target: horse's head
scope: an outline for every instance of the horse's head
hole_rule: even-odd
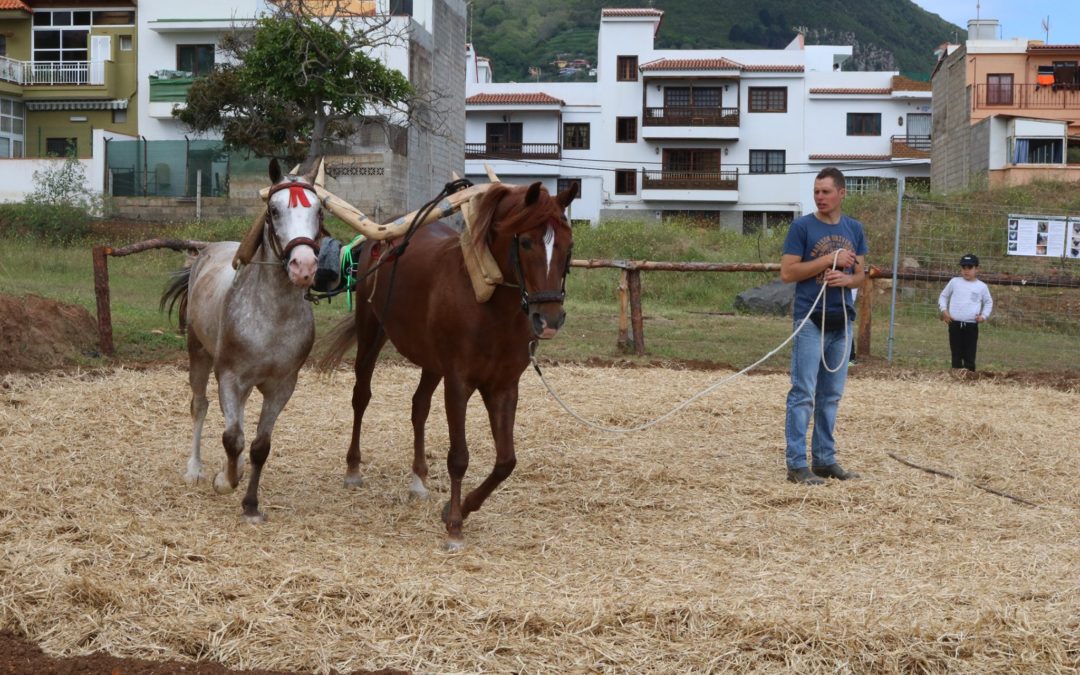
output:
[[[321,205],[312,182],[315,175],[314,170],[302,177],[284,174],[276,159],[270,162],[269,174],[273,184],[267,197],[266,226],[266,235],[271,248],[285,266],[291,283],[302,288],[309,288],[314,282],[320,240],[324,232]]]
[[[478,244],[486,241],[501,261],[505,277],[520,286],[522,307],[526,313],[534,336],[543,339],[553,338],[564,322],[565,280],[570,268],[573,235],[564,211],[577,194],[576,184],[552,197],[539,181],[529,186],[495,186],[486,193],[479,210],[480,218],[474,229],[474,236]]]

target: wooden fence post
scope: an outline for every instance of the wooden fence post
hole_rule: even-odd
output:
[[[634,353],[638,356],[645,356],[645,344],[643,332],[643,323],[641,293],[641,271],[635,268],[628,271],[628,282],[631,328],[633,335]]]
[[[618,325],[617,348],[621,351],[629,351],[630,346],[629,335],[629,298],[628,291],[629,287],[628,276],[628,270],[623,268],[620,273],[620,280],[618,288],[618,294],[619,312]]]
[[[857,355],[860,359],[871,356],[872,303],[874,292],[874,281],[868,274],[864,279],[858,295],[858,324]]]
[[[114,352],[111,318],[107,255],[112,251],[108,246],[95,246],[92,250],[93,259],[94,281],[98,321],[99,338],[101,353],[106,356],[112,356]]]

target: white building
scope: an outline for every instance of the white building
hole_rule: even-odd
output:
[[[839,67],[852,54],[851,46],[807,46],[799,35],[783,50],[660,50],[652,46],[664,12],[653,9],[604,9],[601,16],[596,83],[494,83],[490,61],[467,49],[466,175],[483,181],[485,161],[504,179],[515,182],[542,180],[549,189],[560,189],[570,181],[580,181],[581,197],[571,206],[572,219],[595,222],[608,217],[661,218],[686,214],[730,228],[750,231],[813,210],[812,187],[815,174],[827,165],[837,166],[849,177],[849,190],[864,189],[882,179],[929,177],[930,121],[930,84],[914,82],[891,72],[841,72]]]

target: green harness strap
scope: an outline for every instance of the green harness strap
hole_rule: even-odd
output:
[[[359,234],[351,241],[342,247],[341,258],[341,273],[345,281],[347,292],[347,307],[350,312],[353,308],[352,300],[353,296],[353,292],[356,282],[355,274],[356,270],[356,262],[353,256],[353,248],[362,244],[366,239],[365,235]]]

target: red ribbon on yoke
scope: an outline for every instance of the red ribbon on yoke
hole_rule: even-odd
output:
[[[310,207],[310,203],[306,194],[307,190],[303,187],[298,185],[289,186],[289,208],[295,207],[299,204],[305,207]]]

